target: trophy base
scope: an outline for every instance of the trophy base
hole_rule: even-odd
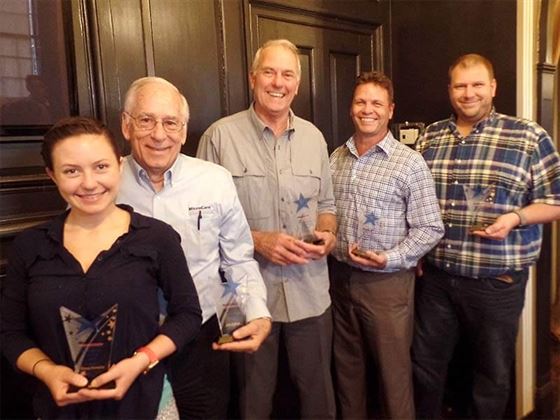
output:
[[[324,245],[325,241],[324,240],[313,235],[310,235],[303,238],[303,242],[315,245]]]
[[[476,231],[483,231],[491,224],[485,223],[478,223],[480,224],[471,225],[468,230],[470,234]]]
[[[370,259],[371,259],[370,255],[366,251],[359,248],[357,248],[352,251],[352,254],[361,258]]]
[[[89,385],[93,379],[93,378],[89,380],[88,384],[82,387],[78,387],[74,385],[70,385],[68,389],[67,393],[75,393],[84,388],[97,389],[115,389],[116,387],[116,383],[114,380],[104,384],[102,386],[93,388],[89,386]]]
[[[224,344],[229,343],[235,341],[234,337],[231,335],[221,335],[218,339],[218,344]]]

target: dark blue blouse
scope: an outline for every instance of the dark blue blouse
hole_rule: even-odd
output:
[[[112,353],[112,363],[131,356],[136,349],[147,344],[159,333],[169,337],[179,349],[197,335],[201,321],[201,312],[197,294],[180,243],[180,237],[170,226],[158,220],[135,213],[127,206],[119,206],[132,213],[129,231],[116,240],[111,249],[101,252],[85,274],[79,262],[63,247],[63,227],[68,211],[48,223],[26,230],[15,239],[10,257],[7,275],[2,284],[1,309],[1,340],[3,353],[14,366],[18,357],[25,351],[33,347],[40,347],[55,363],[73,366],[59,309],[62,305],[88,318],[94,318],[118,302],[117,322]],[[161,363],[147,374],[139,376],[121,401],[108,400],[74,404],[62,408],[55,405],[46,386],[39,386],[34,403],[35,413],[38,417],[85,418],[101,417],[136,418],[152,418],[156,416],[162,388],[165,365]],[[158,287],[168,302],[168,315],[163,325],[159,325]]]

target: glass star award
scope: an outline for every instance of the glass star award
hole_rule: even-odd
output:
[[[468,229],[469,233],[485,229],[494,222],[494,218],[489,214],[492,214],[492,208],[494,204],[496,192],[496,187],[492,185],[485,187],[471,187],[463,184],[463,188],[467,206],[467,213],[469,226]]]
[[[303,216],[298,216],[297,221],[298,219],[297,231],[295,236],[299,239],[307,243],[317,245],[324,245],[324,240],[316,236],[313,229],[312,224],[309,220],[309,217],[305,217],[308,215],[301,215]]]
[[[295,211],[296,225],[296,231],[294,235],[296,238],[304,242],[316,245],[323,245],[324,241],[316,236],[314,232],[314,223],[309,212],[304,209],[309,209],[309,204],[310,198],[306,198],[300,193],[299,199],[294,201],[296,209]]]
[[[356,243],[358,246],[351,253],[362,258],[370,259],[371,257],[367,252],[368,250],[377,253],[373,250],[367,247],[372,245],[368,243],[373,236],[374,238],[374,227],[379,221],[379,217],[370,211],[371,212],[363,213],[361,212],[358,217],[358,220],[356,236]]]
[[[118,304],[115,304],[93,320],[87,319],[81,315],[63,306],[60,307],[60,313],[65,332],[68,345],[73,360],[75,372],[84,375],[88,380],[88,385],[96,377],[108,370],[111,365],[111,360],[113,341],[116,328],[117,314]],[[116,382],[112,381],[100,387],[106,389],[115,388]],[[68,392],[77,392],[79,388],[71,386]]]
[[[245,324],[246,320],[245,313],[243,309],[246,301],[246,288],[238,283],[235,283],[228,279],[224,278],[222,282],[224,289],[222,294],[217,304],[217,312],[220,331],[220,335],[218,339],[218,344],[228,343],[234,341],[233,332]]]

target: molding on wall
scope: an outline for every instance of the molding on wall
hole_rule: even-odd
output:
[[[156,76],[154,55],[153,36],[151,21],[151,7],[150,0],[141,0],[141,12],[143,32],[143,37],[145,52],[146,68],[146,72],[147,76]]]
[[[520,320],[519,333],[517,339],[516,376],[516,418],[523,418],[534,410],[535,380],[535,324],[536,282],[534,266],[532,267],[529,276],[529,281],[526,288],[525,305]],[[533,1],[517,0],[517,64],[516,68],[517,80],[517,116],[534,120],[535,108],[534,92],[535,86],[534,68],[535,60],[535,48],[537,31],[535,18],[537,5]]]
[[[228,65],[226,57],[226,30],[225,23],[224,0],[214,0],[214,5],[217,36],[217,54],[219,65],[219,70],[218,68],[219,75],[221,111],[223,115],[230,115],[229,90]]]

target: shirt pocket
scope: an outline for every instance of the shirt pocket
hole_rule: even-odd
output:
[[[252,220],[265,218],[269,216],[271,191],[269,190],[265,170],[255,165],[246,164],[240,161],[227,166],[232,175],[242,207],[250,225]]]
[[[321,163],[319,159],[298,160],[292,163],[292,172],[295,179],[293,184],[296,189],[293,192],[295,196],[299,196],[300,193],[305,197],[312,198],[315,203],[318,201],[321,185]]]
[[[188,212],[186,220],[182,226],[180,234],[184,242],[183,246],[186,251],[187,262],[192,273],[193,268],[202,262],[212,258],[211,253],[218,253],[219,245],[219,235],[220,217],[216,208],[212,205],[202,205],[200,206],[189,206]]]

